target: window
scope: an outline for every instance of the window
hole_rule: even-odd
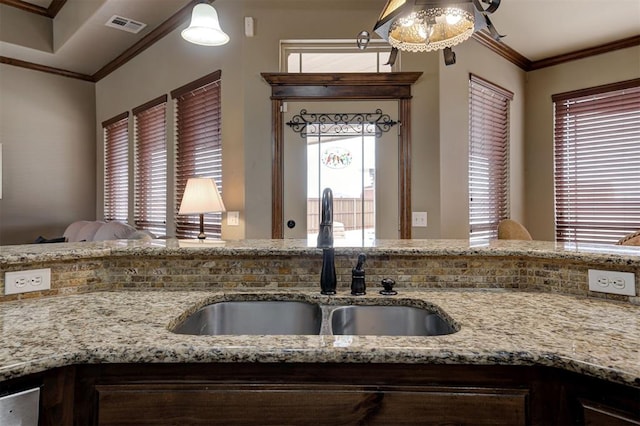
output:
[[[128,219],[128,119],[129,113],[126,112],[102,123],[104,135],[104,221],[116,220],[126,222]]]
[[[222,194],[222,153],[221,130],[221,72],[217,71],[171,92],[172,97],[176,103],[176,168],[175,172],[176,184],[176,202],[175,206],[176,236],[180,238],[196,238],[199,232],[199,217],[195,215],[178,215],[179,206],[188,178],[193,177],[214,178]],[[222,224],[221,213],[205,215],[205,232],[209,236],[220,237]]]
[[[380,40],[371,40],[366,50],[360,50],[354,41],[329,40],[325,41],[281,41],[281,68],[282,72],[301,73],[317,72],[321,73],[334,72],[385,72],[398,71],[399,59],[394,67],[387,65],[391,49],[389,44]]]
[[[158,235],[166,235],[167,175],[166,117],[166,108],[167,96],[163,95],[133,110],[135,125],[135,155],[136,159],[135,184],[135,205],[134,220],[136,228],[150,231]]]
[[[554,141],[555,145],[555,209],[556,241],[568,242],[613,243],[627,234],[640,230],[640,79],[588,89],[554,95],[555,115]]]
[[[470,117],[469,132],[470,136],[469,159],[469,193],[470,241],[492,239],[497,238],[497,228],[499,221],[509,217],[509,117],[510,103],[514,94],[471,73],[470,78]]]

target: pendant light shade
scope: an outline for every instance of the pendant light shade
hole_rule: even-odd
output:
[[[486,29],[497,42],[503,37],[495,29],[488,16],[497,10],[502,0],[388,0],[374,26],[374,31],[391,45],[392,49],[388,64],[394,65],[398,51],[419,52],[425,52],[437,50],[443,50],[446,65],[451,65],[455,63],[455,55],[451,48],[469,39],[474,32]],[[365,49],[369,39],[369,34],[365,31],[358,35],[357,43],[360,49]],[[486,8],[481,3],[489,4]]]
[[[218,46],[226,44],[229,40],[229,36],[221,29],[217,13],[212,5],[201,3],[194,6],[192,13],[192,18],[189,27],[182,31],[181,35],[186,40],[195,44],[207,46]]]

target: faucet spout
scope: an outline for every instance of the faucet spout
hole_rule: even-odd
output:
[[[322,195],[321,208],[321,219],[317,243],[318,248],[333,248],[333,196],[331,188],[325,188]]]
[[[318,236],[317,247],[323,249],[323,259],[320,282],[322,294],[331,295],[336,294],[337,278],[336,279],[335,260],[333,242],[333,196],[331,188],[325,188],[322,195],[321,208],[321,219]]]

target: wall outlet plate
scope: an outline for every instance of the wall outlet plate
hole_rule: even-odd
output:
[[[632,273],[613,271],[609,271],[590,269],[588,270],[589,284],[589,290],[599,292],[631,296],[636,296],[635,283],[635,275]]]
[[[5,273],[5,295],[17,294],[38,291],[50,290],[51,286],[51,271],[49,267],[44,269],[26,270],[22,271],[8,272]]]

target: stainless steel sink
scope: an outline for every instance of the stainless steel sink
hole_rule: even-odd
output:
[[[336,335],[421,336],[429,336],[450,334],[457,331],[450,324],[439,315],[424,309],[405,306],[345,306],[334,309],[331,314],[330,322],[332,334]]]
[[[205,335],[319,335],[322,323],[322,311],[319,305],[310,303],[295,301],[229,301],[211,304],[200,309],[188,317],[174,328],[173,332],[181,334]]]

